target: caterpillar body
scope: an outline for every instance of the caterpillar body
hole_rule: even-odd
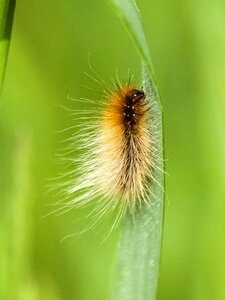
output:
[[[86,112],[82,111],[77,114],[81,114],[82,124],[78,124],[79,129],[72,139],[70,146],[73,152],[78,150],[82,152],[78,159],[72,156],[73,170],[69,173],[70,181],[66,180],[64,187],[60,186],[69,201],[61,207],[62,211],[69,210],[75,207],[80,207],[86,205],[95,205],[89,216],[93,219],[95,223],[111,210],[116,210],[116,217],[113,226],[114,229],[122,220],[127,210],[133,215],[135,215],[135,211],[143,205],[150,205],[148,198],[149,190],[149,183],[153,178],[153,172],[155,167],[154,156],[154,142],[152,138],[152,132],[151,117],[152,109],[148,96],[142,89],[137,88],[130,79],[123,85],[116,83],[113,90],[108,90],[107,95],[101,103],[100,109],[96,111],[93,119],[91,116],[85,116]],[[92,100],[84,99],[88,104],[98,106]]]

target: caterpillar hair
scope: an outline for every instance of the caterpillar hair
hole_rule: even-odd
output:
[[[121,221],[128,210],[133,217],[137,209],[141,209],[142,205],[151,205],[148,194],[151,193],[151,181],[154,181],[154,170],[157,166],[157,162],[155,142],[153,138],[154,125],[154,121],[152,117],[154,108],[149,100],[150,95],[142,88],[134,84],[133,80],[129,79],[124,85],[119,82],[114,83],[113,89],[107,89],[106,95],[99,101],[95,101],[87,99],[80,99],[88,105],[88,110],[74,111],[73,114],[78,124],[74,125],[71,129],[76,131],[70,138],[70,147],[68,152],[72,166],[72,171],[65,175],[66,180],[60,187],[63,200],[63,205],[57,211],[61,213],[76,207],[81,207],[87,205],[94,205],[94,207],[89,215],[93,221],[92,226],[98,222],[102,217],[112,210],[116,212],[112,229],[116,227]]]

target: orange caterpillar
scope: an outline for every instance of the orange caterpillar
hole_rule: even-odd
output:
[[[154,167],[153,154],[154,150],[151,134],[151,113],[152,109],[148,97],[143,90],[137,88],[130,80],[125,85],[115,84],[115,88],[107,93],[106,99],[102,103],[102,105],[93,117],[85,116],[86,112],[82,110],[80,118],[87,121],[85,126],[84,122],[77,125],[81,128],[75,136],[75,140],[71,144],[72,152],[77,148],[84,153],[78,158],[71,157],[74,164],[73,170],[69,175],[71,179],[70,182],[67,181],[63,191],[69,200],[62,210],[69,210],[75,207],[94,204],[94,208],[90,215],[94,219],[94,223],[111,210],[116,210],[117,212],[113,228],[119,224],[128,208],[133,216],[135,213],[135,209],[145,203],[149,205],[149,182],[153,177],[152,175]],[[98,106],[93,101],[86,99],[87,104]],[[79,140],[81,142],[80,147],[76,147]],[[93,111],[90,107],[89,113]]]

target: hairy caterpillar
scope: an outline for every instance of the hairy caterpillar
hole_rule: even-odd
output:
[[[127,209],[133,215],[135,215],[135,210],[143,205],[150,205],[148,198],[149,190],[149,181],[154,180],[153,171],[156,166],[154,156],[155,151],[154,142],[152,136],[152,124],[151,116],[153,108],[150,104],[149,97],[144,90],[137,87],[130,78],[125,84],[115,83],[113,89],[108,89],[107,94],[102,101],[97,103],[88,99],[81,100],[90,106],[88,111],[75,111],[76,120],[83,121],[72,128],[80,128],[71,139],[69,154],[72,153],[71,160],[73,167],[71,172],[67,174],[65,184],[61,184],[61,191],[68,200],[58,211],[64,212],[75,207],[80,207],[86,205],[95,205],[89,216],[94,220],[94,224],[106,214],[112,210],[116,210],[116,217],[112,227],[115,228],[121,221]],[[93,109],[93,104],[96,111],[94,117],[89,116]],[[73,155],[77,151],[81,152],[81,156]],[[96,106],[99,107],[97,111]]]

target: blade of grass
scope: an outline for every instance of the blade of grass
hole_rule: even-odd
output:
[[[15,8],[16,0],[1,0],[0,3],[0,96],[2,90],[4,78],[6,67],[7,60],[10,42],[11,33],[13,20],[14,12]]]
[[[149,184],[148,202],[151,203],[150,207],[143,207],[135,214],[135,220],[127,213],[122,229],[121,238],[118,252],[114,286],[113,287],[113,299],[120,300],[143,300],[156,298],[159,271],[159,267],[161,248],[163,220],[164,196],[164,192],[163,187],[164,183],[163,164],[162,127],[162,117],[159,94],[157,90],[155,78],[146,39],[138,11],[135,2],[131,0],[111,0],[117,14],[121,19],[137,48],[143,63],[143,87],[150,102],[151,107],[154,108],[150,126],[153,138],[156,145],[156,167],[153,174],[154,178]]]
[[[142,24],[138,7],[134,0],[111,0],[112,5],[113,3],[113,8],[116,14],[121,20],[131,38],[139,53],[150,75],[151,80],[157,95],[158,102],[160,99],[157,88],[155,75],[151,57],[149,50],[147,41]]]

